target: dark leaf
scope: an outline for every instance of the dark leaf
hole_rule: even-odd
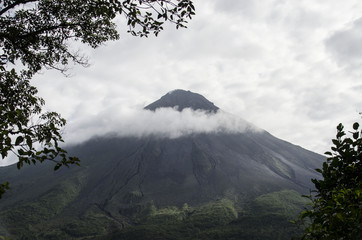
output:
[[[23,141],[25,139],[21,136],[18,136],[16,139],[15,144],[15,146],[19,146]]]

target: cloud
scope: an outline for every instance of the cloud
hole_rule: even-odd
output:
[[[341,66],[346,67],[350,69],[360,69],[362,62],[362,17],[353,22],[352,26],[347,29],[338,31],[332,34],[325,42],[326,48],[331,54],[337,63]]]
[[[125,137],[129,136],[136,137],[155,136],[169,138],[176,138],[192,134],[203,133],[218,133],[222,132],[229,133],[239,133],[247,131],[259,131],[261,130],[244,120],[223,111],[219,111],[215,114],[211,114],[198,110],[194,110],[187,108],[180,112],[173,108],[163,108],[152,111],[142,109],[120,108],[117,113],[111,116],[107,114],[108,110],[100,113],[88,120],[80,118],[69,124],[64,136],[68,144],[76,144],[84,141],[96,136],[116,135],[120,137]]]
[[[10,154],[5,158],[0,161],[0,167],[3,166],[5,166],[16,163],[17,161],[18,163],[18,160],[16,156],[14,156],[16,155],[12,153],[8,153]]]

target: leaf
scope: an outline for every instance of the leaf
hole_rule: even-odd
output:
[[[343,125],[341,122],[337,127],[337,129],[339,132],[343,131],[344,126]]]
[[[17,164],[17,168],[19,169],[23,166],[23,162],[19,161]]]
[[[325,161],[323,164],[323,171],[326,171],[328,167],[328,165]]]
[[[61,166],[61,164],[59,163],[55,165],[54,170],[54,171],[58,170]]]
[[[332,139],[333,144],[338,147],[340,146],[340,142],[338,140],[334,139]]]
[[[5,140],[5,144],[8,146],[11,146],[11,138],[9,137],[8,136]]]
[[[359,126],[359,123],[357,122],[356,121],[353,125],[353,129],[356,130],[358,130]]]
[[[353,139],[357,140],[359,137],[359,132],[354,132],[353,135]]]
[[[337,138],[341,138],[346,135],[345,132],[341,131],[342,132],[338,132],[336,136]]]
[[[28,145],[31,150],[32,148],[32,140],[30,136],[28,134],[26,137],[27,146]]]
[[[18,136],[16,139],[15,144],[15,146],[19,146],[23,141],[25,139],[21,136]]]
[[[26,153],[23,149],[19,148],[21,149],[18,149],[18,155],[25,155]]]
[[[342,221],[343,223],[344,220],[341,213],[337,213],[336,215],[338,219]]]

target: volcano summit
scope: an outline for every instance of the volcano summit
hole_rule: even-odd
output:
[[[152,110],[154,111],[158,108],[164,108],[168,107],[175,108],[179,111],[181,111],[186,108],[189,108],[193,110],[202,110],[208,112],[216,112],[220,109],[211,102],[206,99],[206,98],[199,94],[188,91],[178,89],[170,92],[165,95],[158,100],[152,103],[145,107],[145,109]]]

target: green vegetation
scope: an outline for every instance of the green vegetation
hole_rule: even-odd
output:
[[[331,140],[335,146],[331,147],[332,152],[325,153],[330,156],[323,164],[323,169],[317,169],[323,176],[322,180],[313,179],[316,189],[316,196],[308,196],[312,200],[311,209],[306,211],[301,214],[301,220],[308,220],[306,229],[301,239],[329,239],[340,240],[344,239],[353,240],[357,240],[362,239],[362,174],[362,130],[359,130],[359,125],[357,122],[353,124],[352,138],[347,137],[342,124],[338,124],[336,139]]]
[[[1,213],[1,224],[6,227],[8,232],[14,236],[23,238],[27,236],[31,237],[35,234],[42,231],[49,222],[48,221],[61,213],[61,211],[67,207],[69,203],[73,201],[77,196],[80,189],[75,182],[69,181],[61,184],[50,192],[46,193],[37,200],[28,202],[14,207]]]
[[[181,210],[176,207],[172,206],[173,207],[167,207],[159,209],[158,209],[153,205],[152,205],[148,215],[146,215],[144,223],[142,220],[141,225],[142,223],[155,224],[176,224],[184,220],[185,217],[187,213],[187,209],[181,209]]]
[[[80,239],[91,236],[101,236],[122,228],[123,225],[111,218],[94,206],[90,207],[84,212],[79,213],[77,209],[69,208],[77,199],[82,188],[83,179],[74,178],[63,182],[38,198],[12,207],[7,210],[0,212],[0,225],[7,230],[1,230],[0,234],[5,234],[10,236],[12,240],[21,239],[67,239],[71,238]]]
[[[306,200],[295,191],[285,190],[262,195],[242,207],[229,199],[225,198],[203,204],[199,206],[190,206],[186,203],[179,207],[174,206],[158,207],[152,202],[141,205],[134,204],[133,212],[127,218],[135,223],[131,226],[124,221],[117,220],[111,217],[94,205],[89,207],[85,212],[78,212],[74,209],[67,211],[67,207],[71,201],[76,201],[80,188],[76,187],[77,180],[59,185],[56,191],[51,191],[32,203],[27,203],[0,213],[2,217],[2,224],[6,223],[10,235],[13,240],[20,239],[112,239],[128,240],[147,239],[191,240],[202,239],[208,240],[215,239],[262,239],[283,240],[288,239],[300,233],[294,224],[289,221],[295,219],[302,210]]]
[[[299,214],[301,209],[307,204],[310,203],[310,200],[301,197],[299,193],[294,191],[287,190],[283,190],[283,191],[262,195],[256,198],[252,206],[253,212],[257,212],[259,214],[266,215],[273,214],[287,217],[291,220],[295,218]]]
[[[193,226],[198,227],[205,228],[209,228],[226,225],[236,219],[237,219],[238,215],[237,211],[235,209],[233,202],[227,199],[223,199],[218,201],[209,203],[198,208],[190,215],[188,220]]]
[[[140,239],[157,240],[163,239],[178,240],[186,240],[237,239],[266,239],[279,240],[290,239],[294,236],[301,233],[296,226],[289,221],[295,219],[302,210],[307,201],[296,192],[289,190],[281,191],[262,195],[251,202],[244,208],[238,207],[235,203],[228,199],[222,199],[204,204],[198,207],[189,207],[186,203],[182,208],[170,207],[157,209],[153,204],[148,212],[148,216],[136,226],[130,227],[123,230],[99,239],[107,239],[136,240]]]

